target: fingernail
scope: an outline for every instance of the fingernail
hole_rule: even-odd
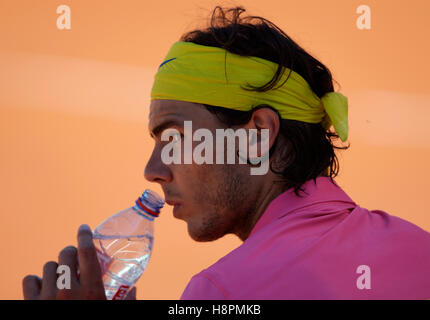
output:
[[[78,232],[79,231],[87,231],[91,232],[91,228],[86,224],[82,224],[79,228]]]

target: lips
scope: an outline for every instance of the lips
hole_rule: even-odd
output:
[[[179,202],[171,200],[166,200],[165,202],[169,205],[173,206],[181,204]]]
[[[173,214],[176,218],[178,215],[178,211],[182,205],[182,204],[176,201],[170,200],[166,200],[165,202],[169,205],[173,206]]]
[[[181,206],[182,205],[179,204],[175,205],[173,209],[173,213],[174,217],[178,217],[178,212],[181,207]]]

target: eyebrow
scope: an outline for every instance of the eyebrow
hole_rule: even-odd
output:
[[[157,136],[164,130],[170,127],[175,127],[182,128],[183,124],[181,121],[175,120],[168,120],[158,125],[150,131],[150,136],[152,137]]]

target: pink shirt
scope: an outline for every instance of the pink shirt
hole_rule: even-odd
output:
[[[292,188],[284,192],[271,202],[247,239],[237,248],[208,268],[193,276],[180,299],[362,299],[430,299],[430,233],[409,222],[379,210],[368,210],[357,205],[338,185],[331,182],[330,178],[319,177],[316,184],[311,179],[302,186],[308,194],[300,198],[295,195]]]

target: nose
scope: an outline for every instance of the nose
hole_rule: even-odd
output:
[[[163,183],[167,183],[172,181],[172,173],[169,167],[163,163],[160,152],[156,146],[153,151],[144,171],[144,176],[148,181],[162,184]]]

